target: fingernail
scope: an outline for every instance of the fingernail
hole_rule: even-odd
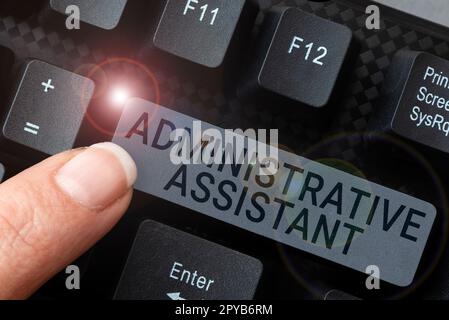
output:
[[[137,171],[135,163],[129,154],[123,149],[117,145],[112,143],[102,143],[91,146],[64,165],[56,174],[56,182],[63,192],[72,198],[76,202],[87,208],[95,209],[107,207],[126,194],[135,182],[137,177]]]

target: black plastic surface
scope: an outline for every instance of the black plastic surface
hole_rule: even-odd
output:
[[[28,147],[32,150],[48,155],[52,155],[73,148],[88,106],[93,95],[95,86],[93,82],[89,79],[38,60],[32,60],[25,64],[19,77],[18,85],[11,92],[11,104],[4,123],[2,132],[4,139]],[[31,158],[31,154],[24,156]]]
[[[80,21],[84,22],[99,28],[107,30],[113,30],[119,23],[125,7],[127,3],[127,0],[102,0],[90,1],[80,0],[76,1],[72,0],[50,0],[50,7],[61,15],[68,16],[66,12],[66,7],[73,5],[78,6],[80,13]]]
[[[277,298],[281,299],[320,298],[333,287],[362,298],[431,297],[448,298],[448,261],[439,259],[446,255],[447,211],[446,206],[447,176],[429,164],[429,155],[417,150],[414,144],[379,138],[382,143],[399,147],[414,164],[398,160],[388,147],[386,153],[377,146],[366,149],[365,135],[370,132],[368,125],[379,98],[384,79],[395,53],[402,49],[425,51],[449,59],[449,35],[446,29],[382,8],[381,30],[367,30],[365,24],[366,18],[365,9],[370,1],[344,0],[317,2],[302,0],[273,1],[260,0],[262,9],[266,10],[277,4],[296,7],[323,18],[348,26],[353,32],[355,42],[360,45],[359,54],[349,66],[349,77],[338,91],[338,98],[332,106],[336,113],[324,129],[311,122],[304,122],[304,112],[281,100],[276,103],[256,99],[244,100],[237,97],[238,83],[254,57],[250,52],[264,15],[258,17],[252,40],[234,54],[238,58],[236,66],[205,70],[189,62],[175,60],[160,52],[140,55],[127,44],[128,37],[115,39],[106,47],[102,46],[105,39],[82,31],[78,32],[56,31],[41,24],[36,14],[24,17],[21,12],[3,11],[0,21],[0,44],[12,49],[19,61],[33,56],[72,71],[102,63],[110,57],[125,57],[143,63],[156,79],[160,99],[155,98],[154,83],[142,77],[142,88],[137,95],[184,113],[225,128],[277,128],[280,132],[280,142],[285,148],[309,158],[321,160],[398,190],[430,201],[440,209],[437,222],[415,283],[407,289],[392,288],[382,282],[380,291],[366,291],[365,276],[294,250],[287,249],[275,243],[162,201],[136,193],[130,212],[106,239],[98,244],[93,251],[88,270],[82,280],[83,288],[80,292],[70,292],[65,289],[64,282],[57,278],[42,289],[36,297],[65,298],[112,298],[121,273],[139,225],[144,220],[151,218],[260,259],[266,268],[255,298]],[[120,113],[100,105],[91,107],[92,119],[83,128],[78,145],[107,140]],[[27,166],[27,162],[10,156],[12,149],[2,149],[1,159],[12,175]],[[132,19],[126,26],[137,33],[144,30],[153,18],[152,12],[147,19]],[[131,68],[117,68],[122,76]],[[8,73],[3,75],[7,84],[11,81]],[[145,43],[136,41],[138,47]],[[153,13],[157,21],[158,12]]]
[[[142,223],[139,230],[116,292],[115,298],[121,300],[125,299],[138,300],[178,300],[182,299],[195,300],[249,300],[253,298],[263,269],[261,262],[251,257],[247,256],[213,243],[166,226],[149,220]]]
[[[326,20],[296,9],[287,7],[278,9],[269,13],[277,16],[266,20],[275,26],[266,26],[264,30],[275,30],[273,34],[266,32],[261,36],[271,38],[267,41],[263,39],[259,40],[269,45],[263,49],[256,53],[262,56],[254,61],[263,61],[261,65],[257,66],[257,72],[253,75],[261,88],[310,106],[319,108],[327,105],[331,97],[349,52],[352,38],[352,30],[342,25],[333,23]]]

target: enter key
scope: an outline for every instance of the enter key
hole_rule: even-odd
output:
[[[253,298],[262,272],[262,265],[259,260],[156,222],[149,220],[142,223],[139,230],[115,294],[115,299],[122,300],[249,300]]]

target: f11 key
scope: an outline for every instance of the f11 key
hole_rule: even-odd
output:
[[[376,112],[371,121],[370,125],[373,130],[389,133],[449,154],[449,61],[443,59],[425,52],[402,50],[395,55],[385,80],[383,93]]]
[[[240,20],[244,18],[246,20],[244,26],[248,25],[255,19],[257,12],[257,7],[252,0],[210,0],[206,1],[202,0],[166,0],[166,5],[154,35],[153,42],[155,46],[161,50],[196,63],[210,68],[214,68],[218,67],[222,64],[234,38],[235,33],[240,35]]]

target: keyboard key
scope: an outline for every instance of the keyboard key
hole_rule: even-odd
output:
[[[447,18],[449,14],[449,8],[447,0],[428,0],[424,1],[420,0],[372,0],[378,3],[395,9],[411,15],[417,17],[421,18],[429,22],[438,24],[444,27],[449,27],[449,21]]]
[[[244,14],[244,10],[257,11],[252,1],[240,0],[167,0],[165,8],[161,17],[153,39],[155,47],[175,55],[207,67],[213,68],[218,67],[222,64],[237,28],[240,19]]]
[[[352,37],[352,32],[349,28],[299,10],[294,8],[281,7],[272,10],[265,20],[259,45],[260,49],[251,70],[248,80],[250,87],[255,86],[294,100],[307,105],[318,108],[323,107],[328,104],[350,48]]]
[[[260,176],[262,159],[253,162],[254,157],[246,153],[246,160],[237,155],[245,152],[236,145],[217,146],[196,157],[195,152],[203,141],[209,140],[212,134],[214,141],[231,141],[229,131],[198,120],[156,104],[137,98],[128,100],[123,110],[113,141],[129,152],[135,161],[140,173],[134,188],[144,192],[245,230],[351,268],[365,274],[367,266],[376,265],[381,271],[380,278],[397,286],[409,286],[414,278],[437,214],[437,209],[430,203],[366,180],[345,172],[282,150],[262,151],[268,156],[277,160],[279,171],[270,179]],[[208,166],[208,156],[216,150],[233,159],[242,159],[234,165],[225,165],[214,159]],[[174,138],[175,129],[182,142]],[[240,145],[247,146],[248,140]],[[186,156],[177,158],[181,153]]]
[[[80,21],[101,29],[110,30],[114,29],[118,26],[128,0],[97,0],[93,1],[79,0],[50,0],[50,8],[59,14],[63,15],[67,15],[67,12],[72,12],[68,6],[76,5],[79,9],[80,15]]]
[[[375,130],[393,134],[449,154],[449,61],[437,57],[428,53],[404,50],[395,55],[385,80],[383,96],[378,105],[370,125]]]
[[[9,142],[13,142],[19,145],[28,147],[35,151],[48,155],[52,155],[72,148],[74,143],[95,87],[93,81],[84,77],[38,60],[32,60],[27,62],[19,78],[19,83],[13,97],[8,114],[3,127],[3,137]]]
[[[114,299],[123,300],[249,300],[253,298],[262,272],[262,263],[256,259],[153,221],[148,220],[142,223],[140,227],[117,289]]]

